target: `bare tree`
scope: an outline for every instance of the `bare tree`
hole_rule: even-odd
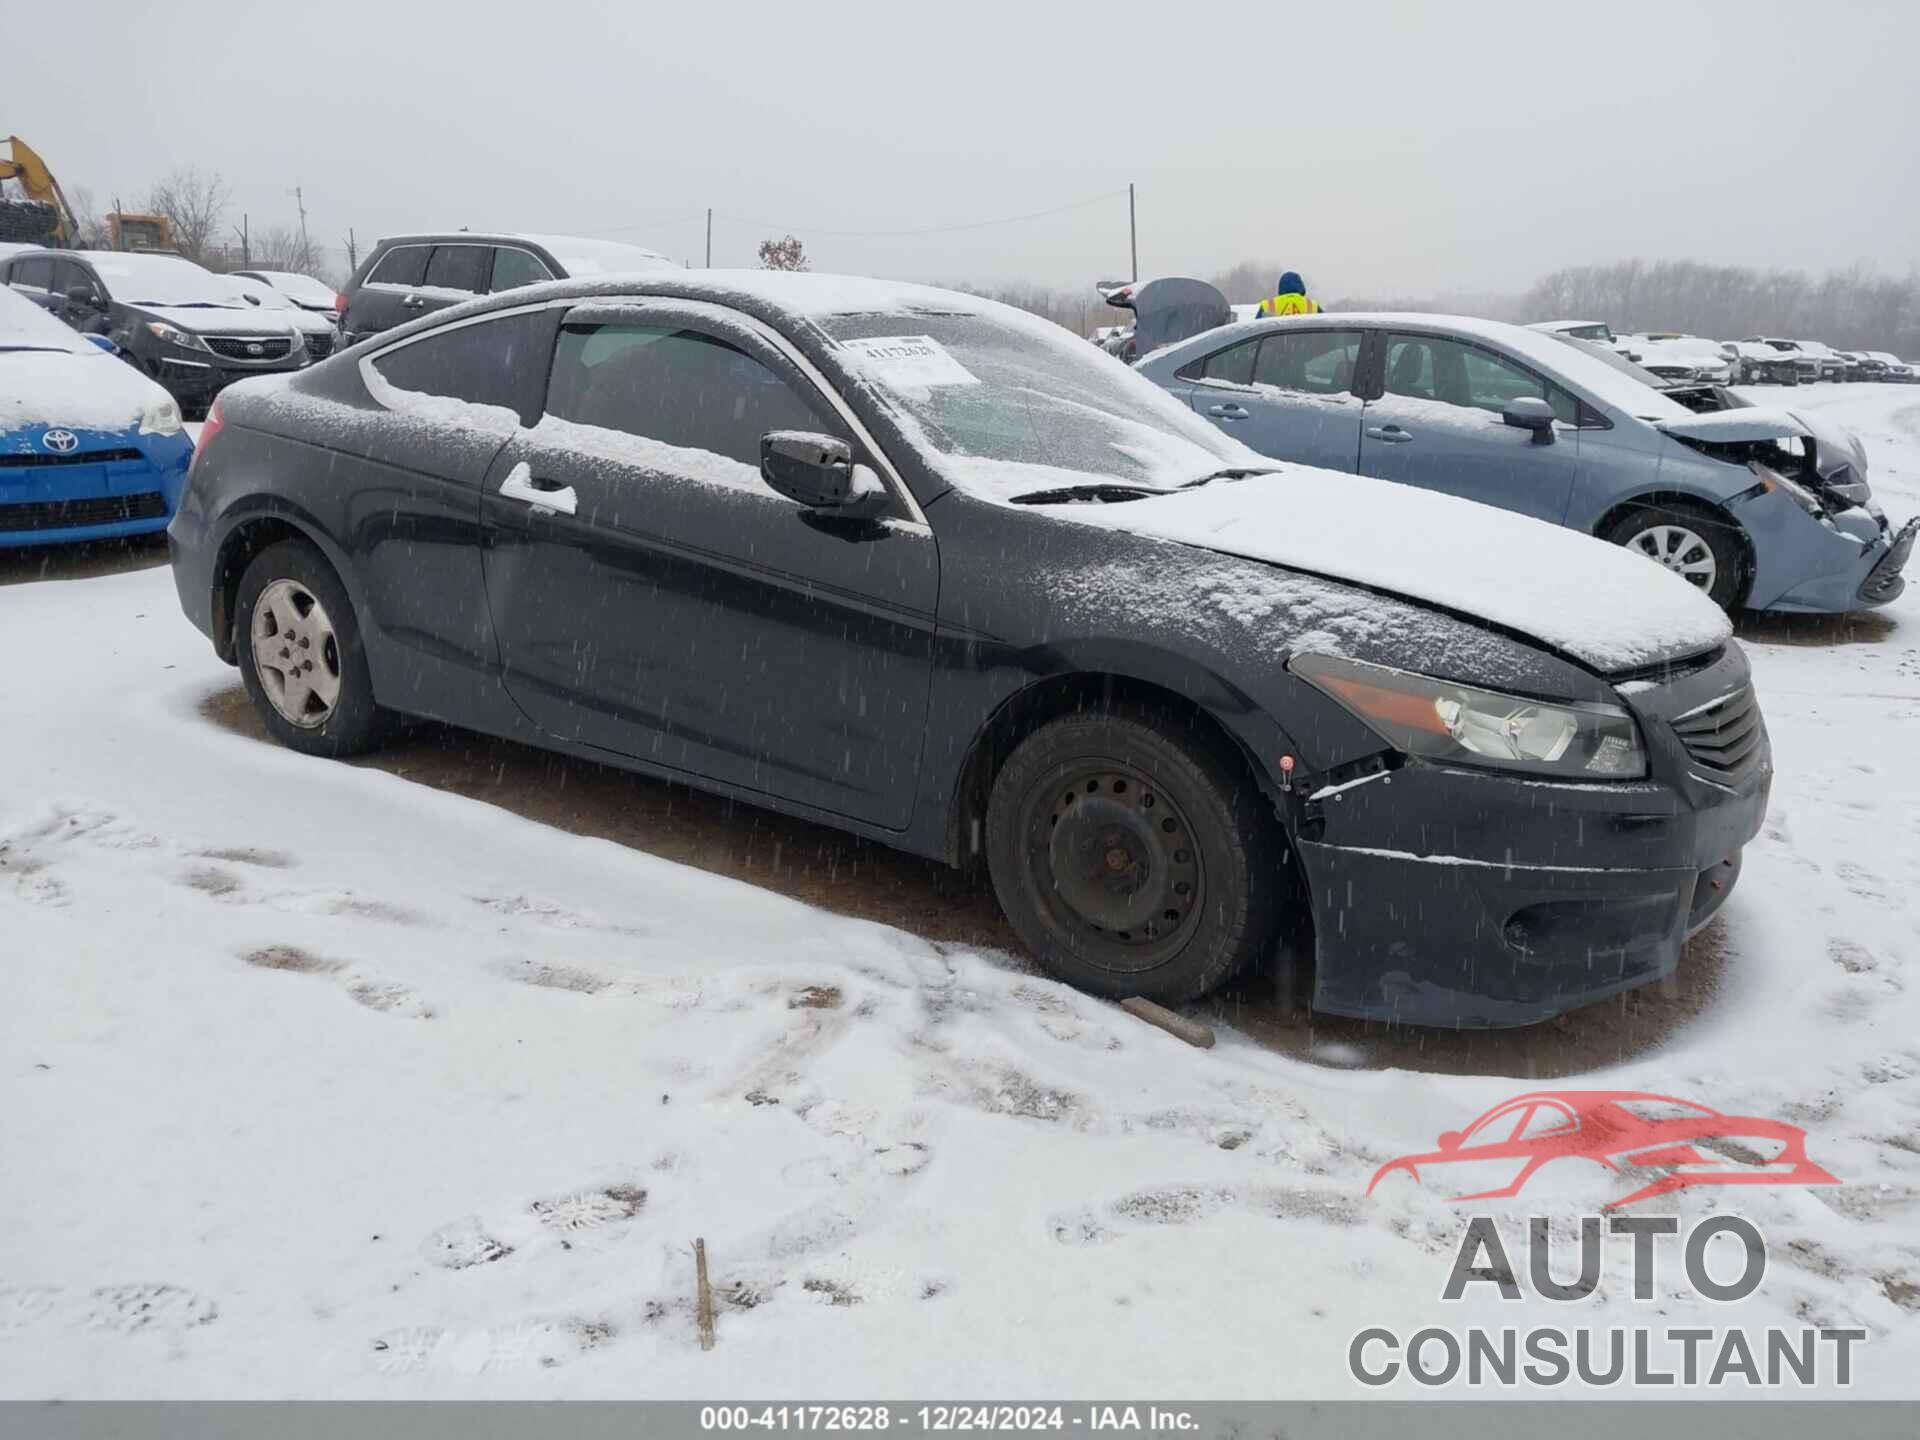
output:
[[[810,262],[805,254],[803,243],[792,234],[779,238],[771,238],[761,241],[758,247],[758,255],[763,269],[786,271],[804,271],[810,269]]]
[[[103,249],[109,246],[109,232],[105,221],[99,211],[91,189],[85,186],[77,186],[66,192],[68,201],[79,229],[72,242],[77,249]]]
[[[149,210],[166,217],[171,224],[176,247],[183,256],[196,262],[213,258],[222,219],[228,207],[232,193],[218,172],[203,172],[197,167],[176,168],[151,188],[146,204]]]

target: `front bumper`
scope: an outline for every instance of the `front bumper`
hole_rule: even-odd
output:
[[[1795,509],[1783,522],[1791,537],[1791,547],[1775,548],[1770,526],[1749,525],[1756,552],[1756,576],[1749,602],[1754,608],[1796,612],[1840,613],[1888,604],[1905,591],[1904,571],[1914,546],[1920,519],[1912,520],[1895,532],[1876,508],[1855,507],[1832,517],[1832,529]],[[1762,600],[1764,580],[1771,593]],[[1801,579],[1810,568],[1819,572]]]
[[[154,374],[159,383],[185,408],[197,408],[209,402],[230,383],[252,376],[289,373],[304,368],[307,362],[305,348],[296,348],[285,362],[264,364],[226,364],[219,361],[168,354],[157,357]]]
[[[69,463],[21,464],[19,455],[0,458],[0,548],[75,543],[156,533],[166,528],[179,503],[192,450],[191,441],[181,436],[148,438],[104,452],[113,458],[90,459],[84,452]]]
[[[1293,836],[1311,892],[1316,942],[1315,1008],[1329,1013],[1446,1028],[1496,1028],[1533,1023],[1674,973],[1685,938],[1710,920],[1738,881],[1742,849],[1761,827],[1771,786],[1771,762],[1765,744],[1738,783],[1721,784],[1702,776],[1671,721],[1748,684],[1745,659],[1733,648],[1713,667],[1630,699],[1649,746],[1654,778],[1639,782],[1584,785],[1413,762],[1299,808]]]

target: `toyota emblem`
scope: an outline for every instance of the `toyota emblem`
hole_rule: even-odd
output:
[[[247,345],[247,353],[252,356],[258,356],[264,353],[264,348],[262,344],[255,342]]]
[[[77,448],[78,442],[77,437],[69,430],[56,428],[47,430],[43,435],[43,443],[47,449],[60,454],[69,454]]]

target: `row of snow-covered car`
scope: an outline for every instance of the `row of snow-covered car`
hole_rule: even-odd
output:
[[[1920,368],[1884,351],[1842,351],[1815,340],[1757,336],[1738,341],[1718,341],[1681,332],[1661,331],[1617,334],[1604,321],[1540,321],[1532,327],[1607,345],[1645,370],[1670,380],[1716,384],[1813,383],[1818,381],[1912,383],[1920,379]]]

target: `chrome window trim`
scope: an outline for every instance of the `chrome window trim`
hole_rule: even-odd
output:
[[[566,312],[587,307],[642,312],[648,307],[674,307],[698,314],[703,312],[748,329],[774,347],[803,374],[877,463],[882,479],[905,511],[905,518],[894,517],[896,523],[930,535],[932,531],[918,502],[891,459],[819,369],[783,334],[757,317],[718,302],[659,295],[621,294],[577,296],[505,307],[434,326],[379,347],[357,360],[362,382],[373,395],[370,367],[387,355],[428,338],[489,321],[549,309]]]

